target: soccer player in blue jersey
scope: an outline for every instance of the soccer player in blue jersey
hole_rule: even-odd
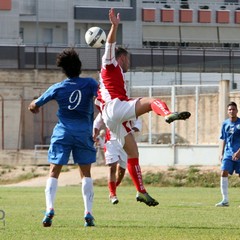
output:
[[[69,48],[60,53],[57,58],[57,66],[60,67],[67,78],[61,82],[54,84],[50,87],[38,98],[30,103],[28,109],[33,113],[38,113],[41,106],[52,100],[57,102],[59,108],[57,114],[58,118],[58,122],[54,128],[51,138],[50,147],[48,153],[48,159],[50,166],[49,178],[47,180],[45,192],[46,202],[46,213],[42,222],[44,227],[50,227],[52,224],[52,219],[54,215],[54,204],[57,188],[59,176],[63,165],[67,165],[71,152],[75,164],[78,164],[82,181],[82,192],[85,210],[84,214],[85,222],[85,226],[94,226],[94,219],[92,215],[93,193],[93,182],[91,176],[91,164],[96,162],[96,151],[94,147],[94,142],[92,136],[94,107],[94,97],[97,94],[98,84],[93,78],[85,78],[79,77],[81,70],[81,62],[77,53],[73,48]]]
[[[230,102],[227,107],[228,114],[229,118],[224,121],[222,125],[221,134],[220,139],[222,140],[221,149],[221,155],[220,157],[222,162],[221,169],[222,170],[221,177],[220,186],[223,200],[215,205],[217,207],[225,207],[229,206],[228,191],[228,174],[232,175],[234,172],[240,175],[240,119],[237,115],[238,111],[237,104],[234,102]]]

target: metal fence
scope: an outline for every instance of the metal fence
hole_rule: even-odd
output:
[[[143,127],[142,131],[137,138],[139,142],[162,144],[208,144],[217,144],[219,137],[219,110],[218,106],[219,100],[219,85],[198,85],[200,86],[186,85],[183,86],[179,85],[173,86],[146,86],[132,87],[131,92],[132,97],[139,97],[139,96],[159,98],[167,103],[171,111],[189,111],[192,115],[187,121],[176,121],[170,125],[166,123],[163,117],[159,117],[155,113],[151,112],[148,114],[142,116]]]
[[[175,86],[145,86],[131,87],[130,92],[131,97],[150,97],[159,98],[166,102],[169,107],[172,111],[190,111],[192,115],[190,119],[185,121],[177,121],[170,125],[165,122],[163,117],[156,116],[153,112],[151,112],[142,116],[143,128],[139,137],[147,134],[147,142],[152,143],[152,136],[155,134],[166,134],[169,139],[168,142],[157,142],[168,144],[218,144],[219,135],[219,85],[209,85],[185,86],[177,85]],[[34,149],[34,145],[48,145],[49,143],[53,128],[57,121],[56,112],[58,107],[55,102],[50,102],[41,109],[39,114],[33,114],[26,109],[31,100],[29,99],[22,99],[21,96],[15,96],[15,99],[4,98],[0,98],[0,132],[1,136],[0,149]],[[240,94],[236,93],[230,98],[239,102]],[[175,140],[175,136],[179,136],[184,142],[179,142]]]
[[[240,52],[239,48],[234,49],[226,48],[228,49],[216,48],[177,48],[173,47],[171,48],[152,48],[128,49],[131,54],[131,65],[130,67],[132,71],[156,71],[191,72],[217,72],[240,73]],[[58,53],[62,51],[65,47],[33,46],[0,46],[0,68],[29,69],[56,69],[56,57]],[[101,57],[104,51],[104,48],[98,49],[79,47],[75,46],[78,51],[83,64],[83,70],[99,70],[101,63]]]

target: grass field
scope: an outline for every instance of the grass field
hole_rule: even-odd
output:
[[[149,193],[154,197],[159,200],[160,204],[156,207],[149,207],[142,203],[136,202],[134,187],[119,187],[118,192],[120,203],[117,205],[111,205],[108,200],[108,193],[106,187],[95,187],[94,216],[96,220],[96,227],[88,228],[83,227],[83,204],[81,194],[81,190],[79,186],[73,186],[69,187],[59,187],[56,200],[55,207],[56,214],[51,228],[42,228],[41,222],[45,206],[44,187],[0,187],[0,208],[6,212],[5,227],[0,220],[0,240],[21,239],[33,239],[37,240],[46,239],[85,239],[118,240],[122,239],[126,240],[165,239],[187,239],[191,240],[196,239],[232,239],[240,239],[240,208],[237,207],[240,203],[240,191],[236,188],[230,188],[229,192],[231,205],[227,208],[217,208],[213,206],[221,199],[219,188],[190,188],[172,187],[166,188],[152,187],[148,187]]]

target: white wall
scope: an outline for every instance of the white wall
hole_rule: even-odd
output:
[[[162,145],[145,145],[139,144],[140,165],[145,166],[183,166],[198,165],[202,165],[215,166],[220,164],[219,159],[219,145],[191,145],[183,146],[185,145],[180,146]]]

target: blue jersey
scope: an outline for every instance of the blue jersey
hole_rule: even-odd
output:
[[[230,121],[230,119],[225,120],[222,125],[220,140],[221,139],[225,141],[224,158],[231,159],[233,154],[240,148],[240,118],[237,118],[237,121],[233,122]]]
[[[57,114],[59,120],[54,128],[48,153],[48,161],[54,164],[67,165],[71,153],[72,153],[74,162],[83,165],[92,163],[96,161],[96,149],[95,151],[92,135],[94,107],[93,97],[97,95],[98,84],[93,78],[83,78],[77,77],[72,79],[65,79],[64,81],[55,84],[48,88],[35,102],[36,105],[40,107],[51,100],[56,100],[59,107]]]
[[[68,130],[71,134],[76,135],[74,134],[81,135],[82,130],[83,132],[89,131],[92,132],[93,119],[94,109],[93,98],[97,93],[98,83],[94,79],[90,78],[83,78],[78,77],[70,79],[65,79],[64,81],[55,84],[48,88],[35,102],[36,106],[41,106],[45,104],[51,100],[56,100],[58,104],[59,108],[57,114],[59,120],[58,124],[62,124],[64,128]]]

